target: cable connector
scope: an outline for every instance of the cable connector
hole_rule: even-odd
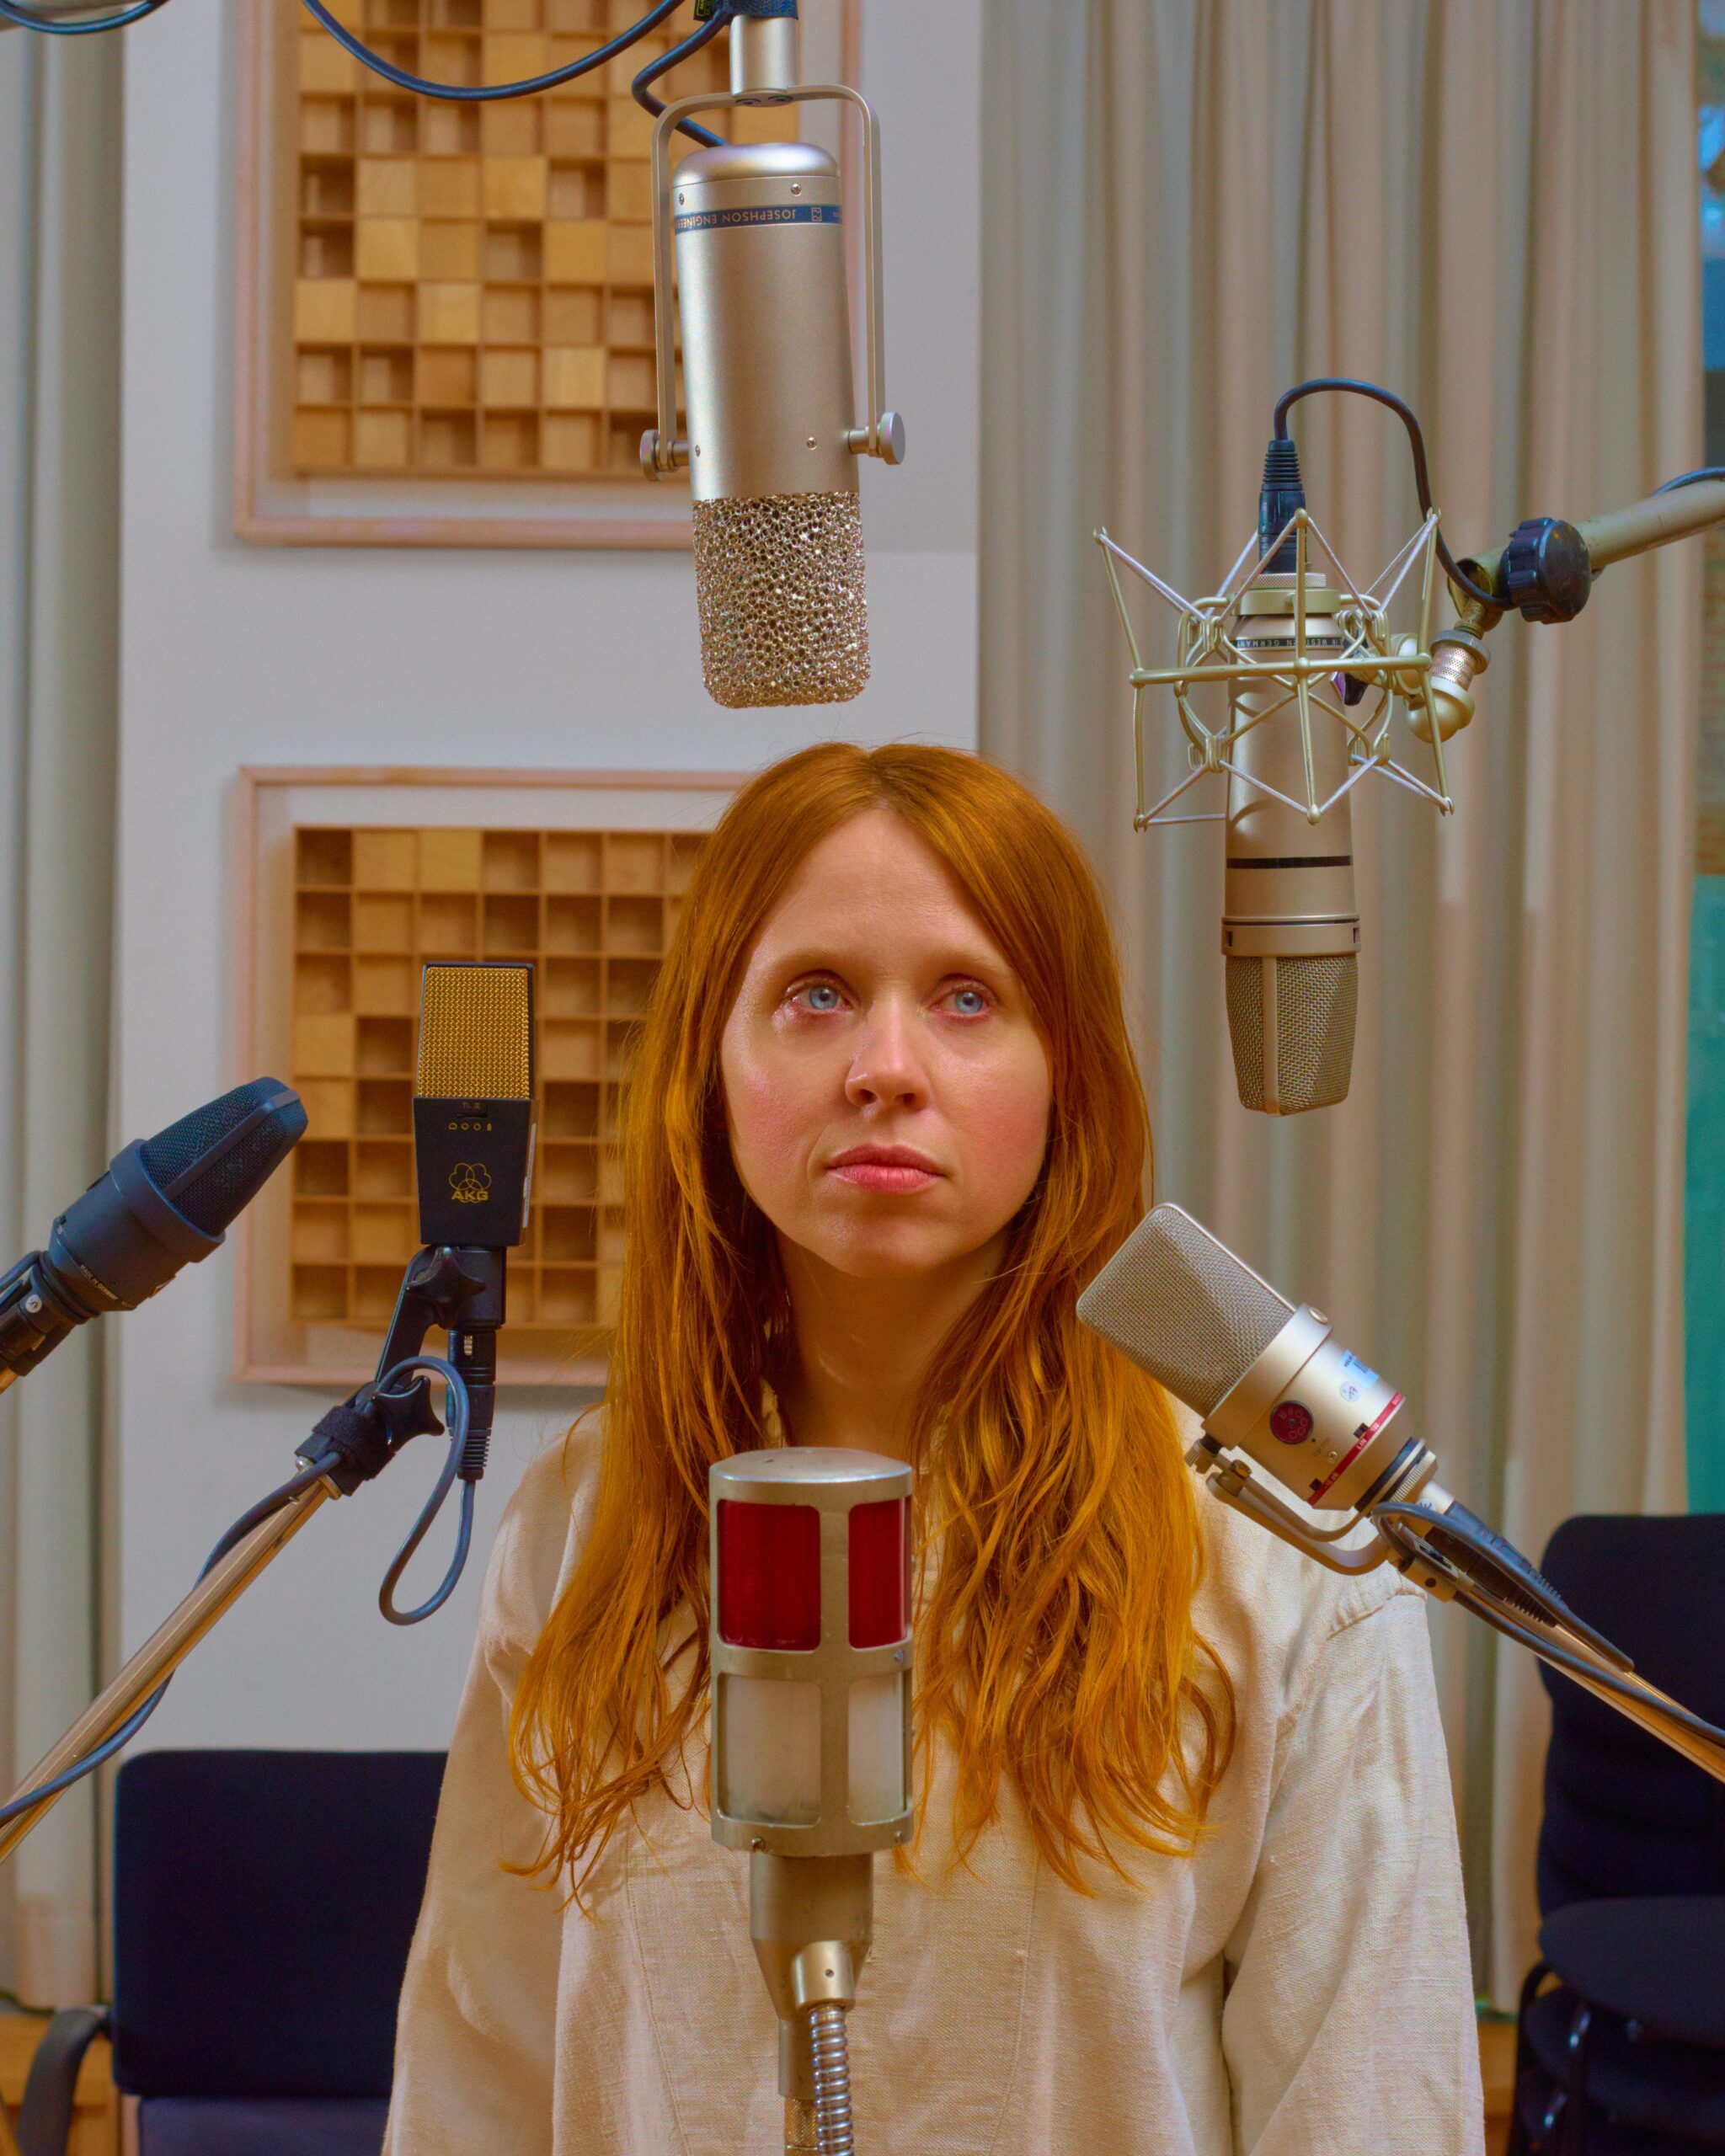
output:
[[[1258,545],[1261,561],[1297,510],[1306,506],[1296,446],[1290,436],[1273,436],[1266,454],[1258,514]],[[1291,532],[1276,552],[1275,558],[1265,564],[1269,574],[1292,574],[1299,565],[1296,537]]]

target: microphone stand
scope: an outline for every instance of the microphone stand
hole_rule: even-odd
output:
[[[1626,1657],[1576,1619],[1539,1573],[1505,1545],[1481,1550],[1463,1509],[1436,1484],[1427,1479],[1415,1500],[1383,1504],[1330,1530],[1309,1524],[1270,1490],[1242,1456],[1227,1451],[1207,1432],[1195,1441],[1186,1455],[1215,1497],[1332,1572],[1359,1575],[1388,1561],[1435,1599],[1454,1602],[1576,1683],[1718,1781],[1725,1785],[1725,1747],[1717,1732],[1636,1673]],[[1364,1523],[1375,1529],[1373,1541],[1348,1547],[1343,1540]]]
[[[20,1783],[11,1801],[18,1802],[53,1780],[115,1733],[173,1672],[252,1582],[334,1493],[322,1480],[296,1496],[250,1532],[199,1582],[98,1697]],[[3,1861],[58,1802],[62,1789],[0,1827],[0,1861]]]
[[[1450,584],[1458,616],[1454,627],[1433,639],[1429,688],[1439,736],[1445,739],[1467,724],[1475,712],[1471,684],[1489,664],[1485,638],[1508,611],[1519,611],[1530,622],[1548,624],[1573,621],[1585,604],[1595,577],[1613,563],[1686,537],[1725,520],[1725,477],[1701,477],[1673,482],[1634,504],[1601,514],[1575,526],[1551,518],[1524,520],[1504,547],[1466,558],[1458,565],[1469,579],[1489,592],[1504,589],[1500,604],[1491,606]]]
[[[505,1258],[503,1251],[426,1247],[409,1262],[376,1377],[324,1417],[296,1456],[303,1471],[323,1470],[257,1524],[216,1560],[88,1707],[21,1781],[8,1804],[27,1806],[0,1824],[0,1863],[11,1854],[66,1791],[47,1787],[121,1729],[321,1508],[375,1478],[413,1436],[441,1430],[430,1400],[430,1379],[422,1374],[403,1390],[383,1390],[382,1381],[403,1362],[413,1362],[434,1324],[449,1331],[451,1363],[469,1392],[470,1412],[459,1472],[469,1482],[483,1473],[494,1396],[495,1331],[502,1319]],[[26,1802],[36,1790],[46,1791],[33,1806]]]

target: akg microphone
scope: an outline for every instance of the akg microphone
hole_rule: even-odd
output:
[[[307,1114],[296,1092],[267,1076],[241,1086],[117,1155],[100,1177],[54,1222],[48,1249],[27,1254],[0,1282],[0,1391],[37,1365],[77,1326],[109,1310],[131,1309],[153,1295],[188,1262],[200,1261],[222,1245],[227,1228],[286,1156],[307,1128]]]
[[[866,454],[897,465],[904,453],[903,422],[884,408],[879,166],[873,112],[855,92],[841,86],[800,86],[796,0],[732,0],[730,95],[683,100],[667,108],[655,131],[654,157],[660,426],[644,436],[641,461],[649,478],[686,467],[691,478],[697,600],[706,686],[715,702],[729,707],[843,702],[858,695],[869,676],[869,655],[857,462]],[[869,408],[864,424],[856,419],[841,173],[830,155],[809,143],[725,144],[694,152],[670,172],[669,132],[692,109],[836,98],[861,109],[866,168],[862,192],[868,301]],[[676,435],[672,258],[680,302],[687,439]]]
[[[1221,932],[1228,1022],[1240,1101],[1248,1109],[1286,1115],[1335,1104],[1348,1091],[1357,1007],[1359,919],[1354,894],[1349,799],[1344,795],[1315,824],[1291,803],[1306,797],[1327,800],[1348,777],[1348,735],[1332,721],[1311,726],[1310,774],[1292,687],[1279,680],[1241,687],[1235,695],[1236,724],[1260,721],[1238,737],[1227,791],[1225,899]],[[1242,652],[1255,658],[1296,657],[1297,547],[1290,533],[1265,574],[1244,593],[1232,634]],[[1279,438],[1270,444],[1259,508],[1259,552],[1267,552],[1305,499],[1293,441]],[[1344,648],[1334,617],[1347,595],[1313,576],[1307,565],[1306,655]]]
[[[529,963],[431,963],[425,967],[414,1113],[420,1236],[434,1250],[449,1251],[460,1289],[458,1324],[451,1326],[451,1358],[468,1385],[470,1438],[481,1449],[492,1427],[496,1380],[496,1337],[506,1315],[506,1251],[522,1241],[529,1201],[533,1148],[533,969]]]
[[[1404,1396],[1335,1339],[1330,1320],[1309,1306],[1295,1307],[1178,1205],[1156,1206],[1079,1298],[1078,1316],[1201,1417],[1205,1436],[1194,1452],[1216,1494],[1335,1570],[1365,1570],[1390,1556],[1407,1570],[1408,1527],[1447,1566],[1527,1615],[1556,1598],[1534,1566],[1435,1483],[1436,1459],[1399,1418]],[[1413,1508],[1391,1543],[1343,1554],[1335,1546],[1354,1527],[1386,1507]],[[1293,1512],[1252,1480],[1258,1468],[1302,1502],[1304,1513]],[[1309,1517],[1313,1512],[1349,1515],[1340,1529]]]

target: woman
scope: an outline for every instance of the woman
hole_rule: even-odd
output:
[[[908,1862],[877,1862],[876,1940],[851,2026],[858,2151],[1005,2156],[1458,2156],[1481,2148],[1481,2104],[1454,1828],[1420,1598],[1390,1572],[1341,1582],[1195,1492],[1167,1398],[1074,1318],[1075,1296],[1140,1218],[1149,1139],[1105,913],[1087,864],[1060,823],[1000,770],[947,750],[830,744],[789,758],[745,787],[704,851],[634,1065],[625,1148],[628,1247],[604,1422],[531,1467],[499,1531],[403,2003],[388,2150],[398,2156],[732,2156],[782,2146],[773,2017],[749,1943],[745,1860],[713,1844],[705,1813],[706,1473],[713,1460],[768,1443],[856,1445],[913,1462],[923,1555],[916,1646],[921,1823]]]

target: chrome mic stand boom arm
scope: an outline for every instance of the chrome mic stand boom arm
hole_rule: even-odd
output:
[[[322,1506],[375,1478],[414,1436],[441,1430],[430,1403],[427,1371],[443,1376],[449,1388],[450,1456],[431,1498],[385,1579],[379,1602],[392,1622],[412,1622],[433,1614],[451,1591],[465,1561],[471,1523],[471,1489],[483,1465],[483,1443],[489,1432],[491,1363],[462,1329],[464,1318],[477,1332],[500,1304],[501,1253],[439,1247],[423,1250],[409,1264],[375,1379],[323,1417],[297,1455],[301,1471],[230,1530],[190,1593],[24,1779],[0,1810],[0,1863],[17,1848],[69,1787],[140,1726],[179,1664]],[[464,1481],[462,1519],[455,1558],[441,1586],[416,1611],[398,1612],[391,1597],[402,1571],[457,1476]],[[434,1324],[449,1331],[452,1360],[425,1356],[419,1351]],[[392,1382],[417,1371],[411,1383],[395,1390]],[[470,1375],[476,1412],[469,1413]]]

